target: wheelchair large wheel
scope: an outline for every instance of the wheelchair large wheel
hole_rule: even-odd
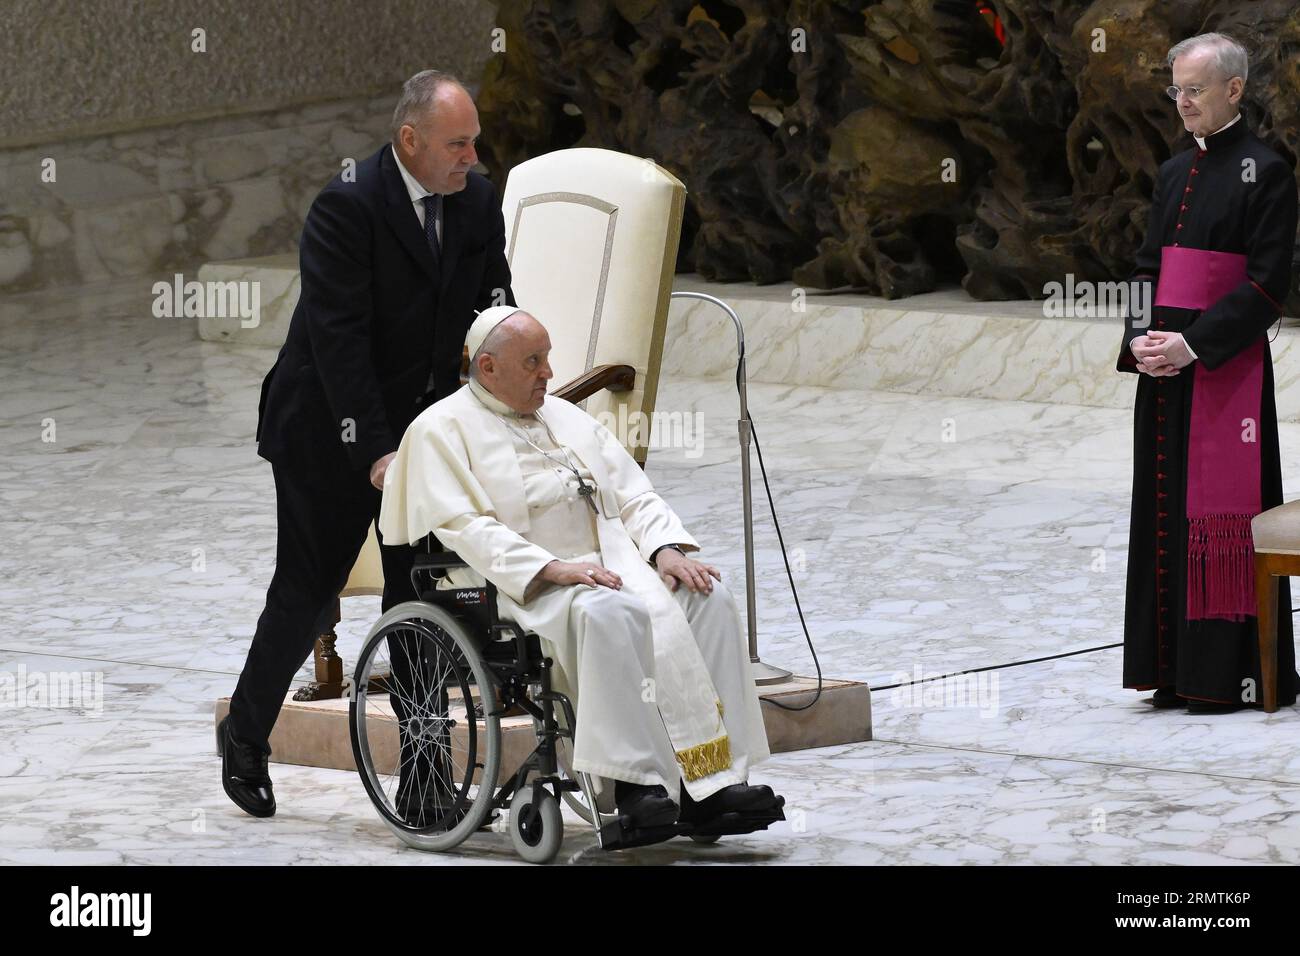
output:
[[[473,718],[472,684],[485,691],[493,686],[487,669],[465,628],[446,610],[424,602],[406,602],[383,615],[368,636],[357,665],[349,711],[350,732],[355,762],[366,790],[384,822],[406,844],[422,850],[447,850],[460,844],[481,826],[491,809],[502,750],[499,717]],[[388,674],[385,681],[371,683],[373,675]]]

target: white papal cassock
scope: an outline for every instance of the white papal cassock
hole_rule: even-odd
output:
[[[600,777],[664,786],[675,801],[681,779],[697,801],[725,786],[746,781],[749,767],[770,754],[737,607],[729,591],[716,580],[711,594],[692,592],[683,585],[671,592],[647,561],[656,548],[672,542],[691,552],[699,548],[623,446],[603,425],[571,403],[548,395],[536,415],[518,415],[475,380],[429,408],[410,425],[386,474],[379,525],[385,543],[414,543],[430,532],[498,588],[500,615],[540,634],[556,664],[555,687],[572,698],[577,712],[573,767]],[[620,575],[624,587],[618,591],[595,585],[556,586],[535,578],[544,565],[553,560],[596,562]],[[481,586],[482,581],[467,569],[457,569],[441,587]],[[581,497],[571,465],[597,491],[589,500]]]

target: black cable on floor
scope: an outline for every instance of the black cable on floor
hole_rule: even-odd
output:
[[[1054,660],[1107,649],[1122,647],[1124,643],[1120,642],[1107,645],[1102,645],[1038,658],[974,668],[952,673],[925,678],[919,681],[908,681],[896,684],[869,688],[873,692],[907,686],[911,686],[971,673],[1005,669]]]
[[[920,681],[909,681],[902,683],[869,688],[873,692],[924,683],[970,673],[1004,669],[1053,660],[1106,649],[1111,649],[1124,646],[1122,642],[1096,646],[1044,657],[976,668],[925,678]],[[1299,607],[1291,609],[1293,615],[1300,611]]]

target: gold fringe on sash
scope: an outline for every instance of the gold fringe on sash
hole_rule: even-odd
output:
[[[729,737],[724,735],[713,740],[676,752],[675,756],[682,768],[684,779],[689,782],[728,769],[732,763]]]

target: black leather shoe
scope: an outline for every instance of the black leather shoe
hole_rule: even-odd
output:
[[[449,812],[455,800],[448,794],[431,792],[422,798],[416,795],[399,795],[395,803],[395,809],[399,816],[408,824],[415,827],[428,827],[440,822],[438,829],[443,830],[452,828],[464,816],[463,812],[454,816]]]
[[[1181,707],[1187,705],[1187,699],[1177,695],[1173,686],[1158,688],[1149,701],[1154,707],[1161,709]]]
[[[219,723],[217,730],[217,742],[222,761],[222,779],[224,790],[234,803],[247,813],[256,817],[271,817],[277,810],[271,782],[268,772],[268,757],[258,748],[238,742],[231,736],[228,716]]]
[[[1188,701],[1188,713],[1201,715],[1230,713],[1244,709],[1246,705],[1241,703],[1233,702],[1222,702],[1192,699]]]
[[[726,813],[756,813],[779,808],[783,803],[767,785],[735,784],[721,789],[702,801],[697,802],[691,798],[685,787],[681,788],[682,806],[680,820],[685,823],[704,823]]]
[[[615,799],[619,814],[630,818],[630,825],[637,828],[645,828],[672,825],[678,818],[678,807],[669,797],[665,788],[660,785],[638,785],[616,780]]]

